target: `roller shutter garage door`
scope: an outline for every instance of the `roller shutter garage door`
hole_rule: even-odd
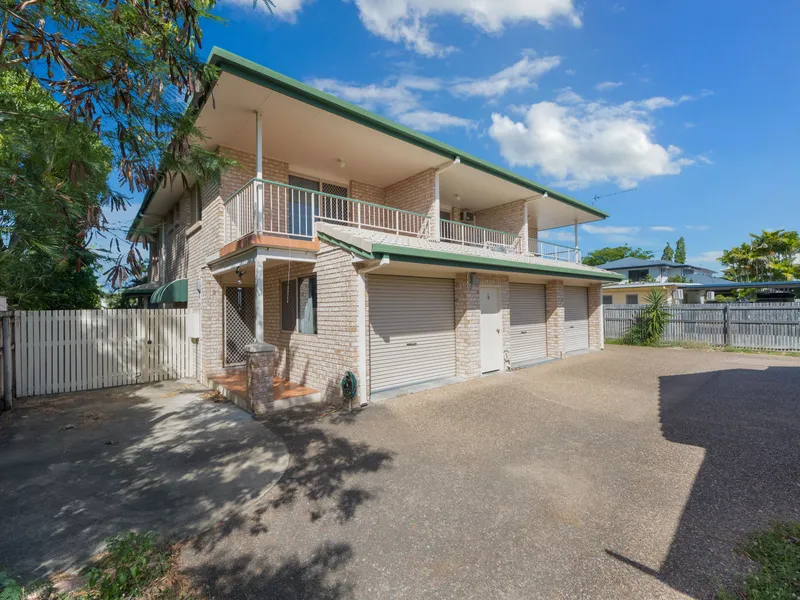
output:
[[[453,281],[446,279],[383,276],[371,275],[368,280],[370,332],[370,369],[371,393],[446,377],[456,376],[455,318]]]
[[[545,285],[511,283],[509,287],[510,297],[510,359],[512,367],[522,366],[547,357],[546,330]]]
[[[564,287],[565,322],[565,352],[588,349],[589,345],[588,300],[588,292],[586,287]]]

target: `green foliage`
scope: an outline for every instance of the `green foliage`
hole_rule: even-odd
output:
[[[656,279],[648,272],[642,279],[641,281],[644,283],[655,283]]]
[[[681,264],[685,264],[686,260],[686,245],[684,237],[680,237],[676,244],[674,256],[674,262]]]
[[[613,261],[628,258],[652,259],[654,255],[651,251],[647,251],[640,248],[634,249],[627,245],[615,247],[606,247],[591,252],[586,255],[583,260],[583,264],[591,266],[598,266]]]
[[[759,565],[759,570],[748,575],[739,589],[733,591],[723,590],[717,595],[718,600],[795,600],[800,597],[800,523],[776,523],[769,530],[754,535],[741,547],[740,552]]]
[[[725,277],[734,281],[745,282],[800,280],[800,264],[796,264],[800,256],[800,236],[797,231],[776,230],[770,231],[763,230],[760,234],[750,234],[751,241],[723,252],[720,262],[727,267],[724,271]]]
[[[94,268],[99,254],[89,247],[93,234],[104,228],[99,212],[102,206],[115,203],[118,197],[109,188],[106,181],[111,167],[111,153],[89,129],[78,124],[70,127],[57,102],[35,82],[28,85],[28,76],[17,70],[0,71],[0,227],[0,295],[6,295],[14,308],[26,310],[95,308],[99,306],[100,291]],[[25,114],[25,118],[3,117],[7,112]]]
[[[131,191],[140,191],[179,178],[215,179],[232,161],[202,148],[203,134],[194,123],[196,114],[190,99],[211,84],[218,71],[197,56],[202,42],[201,20],[211,17],[216,0],[151,0],[143,2],[98,2],[94,0],[0,0],[0,59],[3,69],[0,84],[0,120],[2,127],[0,154],[0,217],[5,234],[4,244],[18,244],[71,261],[73,252],[100,257],[92,238],[109,229],[103,212],[124,206],[126,199],[106,186],[106,177],[112,170]],[[140,256],[133,246],[123,253],[116,242],[116,264],[106,273],[112,284],[119,285],[130,275],[138,276]],[[30,224],[37,218],[44,220],[37,228]],[[261,0],[269,7],[273,0]],[[86,256],[78,256],[78,266]]]
[[[171,556],[168,550],[158,543],[153,533],[140,534],[132,532],[126,535],[119,535],[107,541],[108,555],[100,563],[89,570],[89,577],[87,597],[93,600],[118,600],[138,597],[148,586],[168,572],[171,564]]]
[[[668,282],[675,283],[689,283],[689,280],[683,275],[676,275],[668,277]]]
[[[674,258],[674,252],[670,244],[668,242],[662,254],[661,260],[673,262]]]
[[[656,289],[649,292],[645,300],[647,304],[638,317],[625,339],[626,343],[638,345],[654,345],[659,344],[671,316],[667,310],[668,302],[666,292]]]
[[[24,588],[12,577],[4,571],[0,571],[0,600],[23,600],[25,593]]]

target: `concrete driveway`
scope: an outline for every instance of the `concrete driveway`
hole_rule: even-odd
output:
[[[800,518],[800,360],[681,350],[611,347],[605,351],[392,400],[352,415],[298,409],[274,415],[265,424],[284,438],[293,458],[285,476],[263,499],[225,525],[196,538],[181,557],[185,570],[215,598],[427,598],[710,598],[743,562],[732,551],[742,536],[778,518]]]
[[[132,530],[155,531],[175,539],[197,534],[247,507],[271,488],[287,468],[288,454],[280,439],[237,408],[200,398],[208,390],[186,382],[164,382],[157,384],[126,387],[20,400],[14,412],[0,415],[0,501],[2,532],[0,539],[0,567],[29,579],[83,564],[102,547],[105,538]]]

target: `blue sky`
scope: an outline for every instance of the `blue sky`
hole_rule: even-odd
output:
[[[612,215],[607,221],[583,227],[580,244],[585,251],[622,242],[652,250],[659,257],[666,242],[685,236],[690,260],[715,269],[720,251],[746,241],[748,233],[768,229],[800,227],[798,148],[800,137],[800,4],[795,0],[774,0],[761,4],[740,1],[544,0],[277,0],[274,15],[246,0],[221,0],[216,12],[228,22],[204,24],[204,54],[216,45],[347,99],[590,203],[594,197],[637,186],[637,191],[599,199],[596,205]],[[550,232],[551,240],[570,239],[568,232]]]

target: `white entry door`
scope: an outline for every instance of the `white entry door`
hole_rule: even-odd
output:
[[[504,366],[502,331],[502,317],[500,297],[500,288],[493,286],[481,286],[480,291],[481,325],[481,372],[486,373],[502,370]]]

